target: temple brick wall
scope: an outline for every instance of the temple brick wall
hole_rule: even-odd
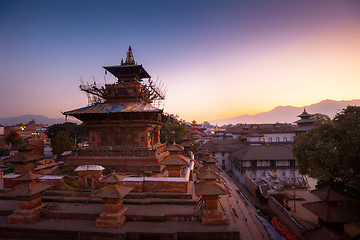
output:
[[[125,184],[134,188],[131,192],[162,192],[187,193],[188,191],[188,182],[178,182],[158,181],[144,181],[146,182],[140,181],[125,181]]]

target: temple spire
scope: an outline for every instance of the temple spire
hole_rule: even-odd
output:
[[[128,50],[126,59],[125,64],[135,64],[135,62],[132,51],[131,45],[130,45]]]

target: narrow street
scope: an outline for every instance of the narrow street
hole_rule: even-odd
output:
[[[221,203],[224,207],[225,214],[229,217],[229,224],[234,226],[240,230],[240,239],[269,239],[267,231],[259,221],[256,216],[256,209],[248,198],[241,191],[232,180],[228,174],[224,172],[221,173],[221,178],[225,186],[229,193],[226,197],[221,197],[220,200]]]

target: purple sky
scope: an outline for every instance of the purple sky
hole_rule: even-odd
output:
[[[119,64],[130,44],[133,48],[135,60],[144,66],[153,78],[162,80],[168,88],[165,111],[177,114],[188,121],[195,119],[199,121],[223,118],[266,111],[280,105],[304,106],[324,99],[345,100],[359,98],[360,80],[360,1],[316,0],[294,1],[283,0],[225,1],[132,1],[18,1],[0,1],[0,117],[8,117],[26,114],[40,114],[52,117],[62,117],[61,112],[87,105],[86,95],[79,90],[80,77],[89,82],[95,77],[98,83],[104,83],[104,71],[102,66]],[[107,74],[107,83],[115,80]]]

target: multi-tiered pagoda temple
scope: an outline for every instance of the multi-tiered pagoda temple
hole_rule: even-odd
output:
[[[122,60],[120,65],[103,67],[117,78],[117,82],[100,86],[96,84],[81,84],[80,89],[88,94],[89,106],[65,112],[64,115],[68,116],[72,116],[82,121],[89,130],[89,145],[88,149],[76,149],[68,160],[67,164],[79,166],[77,165],[95,164],[120,170],[130,172],[140,172],[144,171],[161,172],[163,166],[159,164],[165,156],[164,145],[160,143],[160,129],[163,118],[163,111],[154,106],[154,102],[164,100],[164,95],[159,87],[154,84],[146,70],[135,62],[131,47],[129,47],[125,62]]]

